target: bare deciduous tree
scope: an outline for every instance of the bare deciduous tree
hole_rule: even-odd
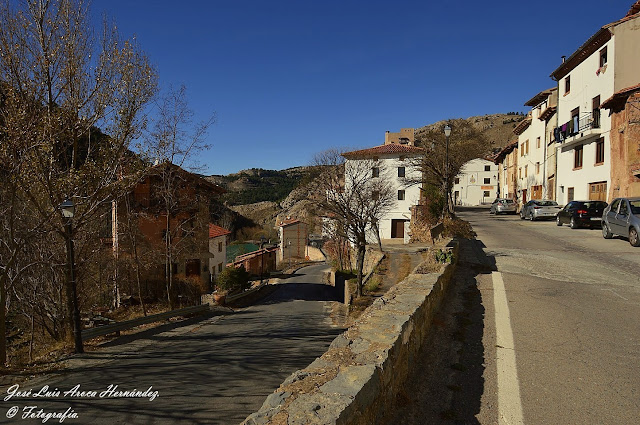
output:
[[[187,168],[192,171],[197,171],[199,167],[196,161],[196,154],[210,147],[206,142],[206,136],[209,128],[215,121],[215,113],[206,120],[197,124],[193,123],[193,111],[189,108],[185,86],[181,86],[178,90],[172,89],[157,102],[157,119],[140,147],[143,155],[156,164],[153,172],[155,176],[159,178],[160,183],[155,195],[161,204],[165,218],[164,246],[165,282],[167,298],[170,310],[173,306],[171,294],[173,285],[172,263],[177,258],[181,245],[189,240],[178,236],[182,232],[181,225],[172,226],[172,221],[184,208],[180,198],[184,196],[184,174],[181,169]],[[188,224],[191,228],[194,223]]]
[[[486,156],[489,152],[489,145],[482,133],[466,120],[460,119],[455,119],[448,122],[452,130],[449,138],[448,155],[447,154],[447,142],[443,128],[430,128],[416,133],[416,145],[425,148],[424,156],[413,161],[413,165],[421,170],[422,181],[411,182],[415,184],[422,183],[424,188],[435,187],[440,188],[444,204],[443,213],[451,213],[451,190],[455,177],[460,171],[463,165],[470,160]]]
[[[91,28],[88,7],[83,0],[26,0],[15,7],[7,1],[0,3],[0,73],[4,94],[0,132],[3,146],[1,163],[19,161],[11,176],[15,188],[42,224],[42,230],[50,232],[49,241],[67,249],[68,258],[72,244],[99,216],[105,205],[129,188],[130,179],[118,179],[121,169],[126,163],[129,144],[139,134],[144,122],[141,112],[156,91],[156,72],[134,41],[120,39],[114,26],[105,23],[101,37],[95,37]],[[76,351],[83,351],[78,299],[75,289],[73,262],[67,260],[69,277],[65,286],[65,297]],[[71,224],[62,215],[59,207],[67,198],[75,203],[75,215]]]
[[[355,159],[347,161],[339,150],[330,150],[316,155],[314,163],[319,170],[319,175],[314,181],[315,191],[319,195],[317,205],[319,215],[335,222],[333,229],[339,236],[349,240],[356,250],[357,296],[362,296],[364,262],[366,253],[367,235],[377,228],[377,224],[382,218],[396,203],[395,192],[389,180],[385,178],[386,170],[380,170],[379,177],[372,177],[372,169],[376,164],[372,158]]]

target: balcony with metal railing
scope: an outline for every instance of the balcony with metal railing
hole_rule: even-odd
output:
[[[593,111],[573,116],[571,120],[557,127],[554,132],[556,142],[565,145],[572,145],[589,141],[591,139],[600,137],[601,133],[601,113],[600,109],[594,109]]]

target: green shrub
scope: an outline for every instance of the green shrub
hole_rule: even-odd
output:
[[[439,263],[452,263],[453,259],[453,254],[451,250],[445,250],[439,249],[438,251],[434,253],[435,260]]]
[[[216,288],[220,291],[234,292],[235,291],[242,291],[249,288],[249,274],[242,265],[240,268],[228,267],[219,274],[216,279]]]
[[[381,276],[377,275],[373,275],[365,285],[364,288],[366,292],[374,292],[379,287],[382,282],[382,280]]]

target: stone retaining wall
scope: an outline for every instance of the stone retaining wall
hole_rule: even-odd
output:
[[[396,396],[404,384],[431,324],[433,316],[439,306],[452,275],[455,264],[443,266],[439,273],[423,274],[411,274],[403,281],[396,285],[367,309],[356,323],[333,341],[328,351],[306,368],[295,372],[273,393],[268,397],[259,411],[249,416],[243,423],[248,425],[267,424],[301,425],[306,424],[378,424],[390,411]],[[454,250],[454,259],[457,259],[457,246]]]

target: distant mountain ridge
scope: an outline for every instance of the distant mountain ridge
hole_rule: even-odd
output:
[[[213,175],[205,178],[208,180],[226,189],[228,193],[223,196],[223,201],[229,205],[243,205],[256,203],[266,201],[276,202],[285,199],[288,195],[300,182],[305,176],[308,167],[294,167],[283,170],[268,170],[257,168],[243,170],[237,173],[226,175]]]
[[[493,149],[505,147],[508,143],[518,137],[513,132],[518,123],[525,118],[524,114],[517,112],[510,112],[506,114],[493,114],[480,116],[476,116],[465,119],[483,133]],[[422,130],[444,127],[447,121],[443,120],[438,122],[421,127],[416,129],[416,133]]]

